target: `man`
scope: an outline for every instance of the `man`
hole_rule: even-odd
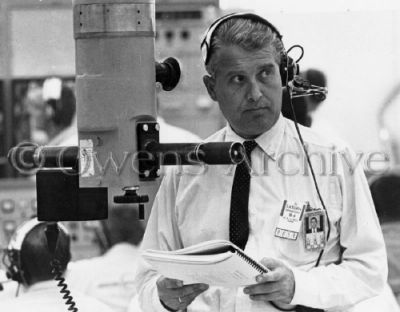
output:
[[[317,220],[314,216],[311,220],[311,227],[312,233],[316,233],[317,231]]]
[[[243,141],[252,171],[246,175],[245,163],[235,166],[189,167],[179,174],[171,172],[165,176],[155,200],[142,245],[143,249],[174,250],[212,239],[230,240],[244,249],[245,253],[269,268],[269,272],[256,277],[254,284],[243,288],[230,288],[198,284],[186,285],[181,281],[165,278],[144,263],[138,271],[139,302],[143,311],[174,311],[178,310],[197,311],[279,311],[275,307],[282,303],[336,311],[345,311],[354,304],[381,291],[387,274],[386,255],[382,236],[364,175],[359,167],[349,170],[342,158],[338,158],[333,174],[318,175],[315,184],[307,166],[303,167],[304,155],[293,123],[281,117],[282,86],[288,79],[288,60],[278,31],[265,20],[255,14],[234,14],[220,19],[210,27],[203,42],[206,69],[209,74],[203,79],[211,99],[217,101],[229,125],[210,137],[207,141]],[[304,221],[312,215],[317,215],[326,220],[324,250],[321,254],[321,246],[307,250],[305,244]],[[303,137],[309,152],[329,156],[332,145],[302,126]],[[347,149],[343,149],[349,162],[353,161]],[[289,219],[297,228],[288,228]]]
[[[76,101],[74,91],[71,87],[65,84],[58,78],[49,78],[44,81],[43,86],[43,100],[45,104],[45,110],[47,121],[46,131],[47,131],[50,140],[56,142],[62,139],[61,134],[73,124],[76,113]]]
[[[46,224],[42,222],[38,222],[37,219],[32,219],[22,225],[16,232],[12,238],[6,252],[6,257],[7,275],[12,279],[20,284],[22,288],[18,296],[7,299],[2,299],[0,303],[0,310],[5,311],[60,312],[66,311],[71,305],[65,301],[69,298],[63,296],[72,296],[70,297],[80,311],[89,311],[112,312],[107,307],[96,300],[88,297],[83,296],[73,290],[69,295],[67,295],[65,289],[61,295],[60,291],[61,289],[54,279],[54,275],[52,271],[54,267],[51,263],[54,259],[52,252],[49,251],[45,232]],[[70,238],[64,227],[60,226],[59,230],[57,246],[55,250],[55,258],[58,262],[59,284],[71,257],[70,250]]]
[[[316,217],[312,217],[310,221],[310,224],[309,229],[306,230],[306,249],[309,245],[311,249],[312,246],[317,246],[321,244],[321,242],[324,238],[324,233],[318,226],[318,222]]]
[[[139,252],[138,247],[142,239],[144,231],[144,226],[143,221],[139,220],[137,210],[131,206],[118,205],[110,208],[108,219],[103,222],[104,235],[110,248],[105,254],[99,257],[77,261],[70,264],[67,274],[67,280],[71,287],[95,298],[109,306],[114,312],[123,312],[127,310],[129,302],[135,294],[134,281],[135,273],[139,256]]]

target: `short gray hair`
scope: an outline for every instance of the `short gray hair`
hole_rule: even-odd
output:
[[[275,58],[278,64],[280,64],[282,55],[285,54],[285,49],[282,42],[276,33],[267,25],[259,21],[252,20],[248,18],[235,17],[229,19],[218,26],[211,40],[210,55],[210,60],[206,66],[207,72],[212,75],[215,73],[216,61],[216,52],[223,46],[235,45],[240,47],[247,51],[256,51],[269,46],[273,47],[275,51]]]

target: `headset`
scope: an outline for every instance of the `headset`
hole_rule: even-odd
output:
[[[276,36],[279,40],[282,45],[282,51],[280,55],[280,74],[283,87],[286,86],[289,81],[293,80],[294,76],[299,73],[299,67],[296,61],[289,57],[286,51],[282,40],[282,36],[275,26],[274,26],[269,22],[265,19],[255,14],[251,13],[233,13],[221,17],[212,23],[211,26],[207,29],[201,42],[201,48],[203,60],[205,65],[207,65],[210,59],[212,52],[212,48],[211,43],[215,32],[222,23],[230,19],[235,18],[242,18],[249,19],[254,21],[259,22],[267,26]]]
[[[27,236],[38,226],[45,223],[37,220],[37,218],[33,218],[19,226],[11,238],[8,245],[7,249],[4,250],[3,262],[6,268],[6,272],[7,278],[17,282],[26,286],[28,285],[25,275],[24,269],[22,266],[21,253],[21,249],[24,242]],[[59,230],[63,232],[67,236],[69,235],[67,230],[64,225],[58,224]]]

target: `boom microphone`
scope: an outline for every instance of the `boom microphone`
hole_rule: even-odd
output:
[[[320,101],[322,101],[325,99],[328,92],[327,88],[314,85],[313,85],[307,80],[301,77],[302,76],[295,75],[292,81],[291,80],[288,84],[292,94],[292,98],[304,97],[309,96],[313,96]]]

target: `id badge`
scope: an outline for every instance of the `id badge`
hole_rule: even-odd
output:
[[[314,209],[305,212],[304,219],[304,235],[305,249],[309,251],[321,250],[325,247],[326,243],[326,239],[325,234],[326,230],[326,215],[324,210],[320,209]]]
[[[292,240],[296,240],[298,236],[301,226],[303,215],[306,208],[305,204],[301,205],[295,202],[296,203],[288,202],[286,199],[283,204],[279,218],[278,224],[275,230],[275,236],[278,237],[287,239]]]

